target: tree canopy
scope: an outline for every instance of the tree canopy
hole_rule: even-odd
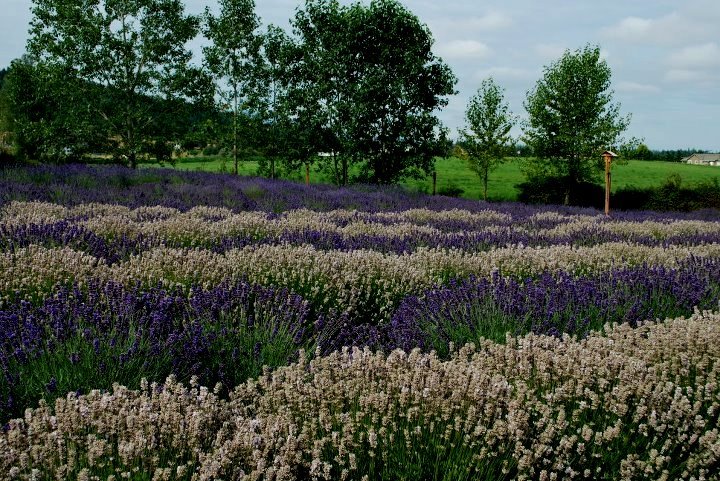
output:
[[[184,6],[180,0],[86,0],[79,2],[72,0],[32,0],[32,15],[28,52],[37,64],[52,70],[60,81],[67,82],[66,90],[76,86],[70,108],[78,112],[87,112],[116,144],[116,153],[134,167],[143,144],[151,139],[153,129],[166,122],[172,123],[173,106],[183,107],[186,100],[201,98],[211,92],[207,78],[190,64],[192,54],[185,45],[198,34],[199,18],[184,14]],[[102,97],[93,96],[98,85],[105,87]],[[162,104],[147,101],[156,98],[164,99]]]
[[[524,105],[528,113],[528,119],[524,126],[524,142],[533,149],[535,157],[529,166],[531,175],[543,177],[562,178],[567,190],[566,203],[573,188],[583,182],[591,181],[602,166],[600,154],[603,150],[611,148],[621,143],[621,135],[629,126],[630,116],[620,116],[620,105],[612,102],[611,71],[597,46],[586,46],[581,49],[565,52],[560,59],[545,68],[543,76],[528,94]]]
[[[79,159],[83,154],[107,142],[107,137],[88,114],[87,110],[77,107],[80,97],[79,92],[90,92],[90,87],[83,84],[76,79],[63,77],[61,70],[55,66],[37,63],[30,57],[26,56],[12,62],[8,74],[5,78],[2,89],[3,128],[13,132],[16,153],[19,158],[27,158],[47,162],[62,162]],[[96,92],[91,93],[96,98]]]
[[[511,113],[500,86],[490,77],[482,81],[477,93],[470,99],[466,112],[466,129],[460,131],[461,146],[471,169],[479,175],[483,182],[483,198],[487,201],[487,191],[489,172],[504,161],[504,157],[511,152],[512,142],[510,132],[517,118]]]
[[[443,145],[444,131],[434,112],[447,104],[446,96],[454,93],[455,78],[448,66],[432,53],[433,39],[427,27],[397,0],[374,0],[368,5],[356,3],[345,7],[336,0],[307,0],[304,9],[299,9],[292,23],[298,55],[291,57],[288,99],[291,117],[306,117],[306,122],[317,129],[313,141],[318,152],[329,152],[337,183],[348,183],[348,167],[352,164],[360,165],[360,179],[378,183],[392,183],[403,177],[431,171],[435,155]]]
[[[262,42],[262,37],[259,33],[260,21],[255,12],[255,0],[219,0],[220,12],[214,16],[208,7],[205,12],[203,33],[211,43],[203,48],[205,65],[215,78],[218,93],[222,104],[230,107],[233,119],[231,141],[233,155],[234,173],[238,173],[239,114],[253,105],[253,92],[257,91],[255,84],[259,78],[255,71]]]

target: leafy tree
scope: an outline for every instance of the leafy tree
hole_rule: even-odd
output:
[[[483,199],[487,201],[487,190],[489,173],[504,161],[504,156],[511,154],[511,142],[510,131],[516,121],[516,117],[510,112],[508,104],[504,100],[503,91],[491,77],[482,81],[476,94],[469,101],[466,112],[466,119],[467,129],[460,131],[461,139],[461,145],[470,168],[481,177],[483,184]]]
[[[13,61],[2,87],[3,131],[13,133],[16,154],[21,158],[53,162],[61,162],[78,160],[86,153],[97,148],[107,141],[107,136],[97,125],[87,111],[73,106],[80,90],[90,90],[73,78],[67,78],[57,67],[35,63],[31,57],[26,57]]]
[[[143,144],[154,135],[153,129],[172,118],[177,106],[184,105],[186,100],[202,98],[209,90],[207,80],[198,69],[191,66],[191,52],[184,46],[198,34],[199,18],[184,14],[184,6],[180,0],[32,0],[33,7],[28,51],[41,64],[58,72],[61,77],[77,87],[72,100],[72,109],[90,112],[109,138],[116,140],[117,154],[135,168]],[[163,103],[149,102],[148,99],[164,99]],[[103,86],[100,97],[95,86]]]
[[[299,151],[310,151],[312,155],[300,154],[301,158],[309,161],[317,151],[311,135],[313,128],[311,124],[299,125],[300,119],[307,123],[314,116],[312,112],[297,111],[292,116],[288,85],[296,79],[294,77],[296,70],[291,67],[296,66],[302,54],[298,47],[282,29],[270,24],[262,37],[262,46],[253,74],[257,80],[254,84],[253,104],[261,124],[260,132],[262,136],[258,143],[264,152],[264,161],[261,167],[265,174],[275,179],[277,160],[281,159],[289,170],[295,170]],[[298,150],[303,139],[306,143],[305,148]],[[310,135],[305,135],[304,129]]]
[[[433,40],[428,28],[397,0],[372,0],[368,6],[358,3],[343,7],[337,0],[306,0],[305,8],[297,11],[292,23],[299,53],[288,70],[293,72],[288,94],[290,117],[306,115],[310,124],[317,128],[313,141],[317,150],[332,153],[329,157],[338,184],[348,184],[349,164],[360,164],[360,179],[380,183],[393,183],[403,177],[430,173],[435,155],[446,147],[446,134],[433,111],[448,104],[445,96],[454,93],[455,78],[449,68],[432,53]]]
[[[234,168],[234,174],[238,174],[238,149],[239,115],[241,110],[248,110],[252,105],[252,92],[258,90],[252,86],[257,77],[254,72],[262,42],[262,36],[257,33],[260,23],[255,13],[255,0],[220,0],[220,13],[215,17],[207,7],[204,16],[205,22],[204,35],[211,41],[211,45],[203,48],[206,66],[213,74],[218,84],[218,91],[221,101],[231,106],[233,122],[232,127],[232,145]]]
[[[362,160],[362,170],[365,180],[378,183],[395,183],[403,177],[426,175],[433,170],[435,155],[440,155],[448,149],[447,132],[433,112],[447,104],[447,96],[455,93],[454,87],[456,80],[449,67],[432,53],[433,38],[428,28],[397,0],[377,0],[364,9],[357,5],[358,14],[355,18],[359,23],[354,40],[363,60],[363,79],[358,94],[359,100],[354,123],[353,149]]]
[[[312,142],[311,149],[317,152],[330,152],[336,185],[348,184],[350,124],[353,114],[352,90],[358,85],[359,75],[357,68],[360,62],[351,62],[353,55],[351,48],[352,27],[349,21],[350,7],[341,5],[338,0],[306,0],[304,9],[298,9],[291,22],[295,36],[293,49],[285,59],[291,63],[285,68],[292,74],[287,77],[288,83],[287,105],[290,118],[300,118],[315,130],[315,135],[306,138]]]
[[[566,51],[560,59],[544,69],[544,76],[528,94],[525,104],[529,117],[524,126],[524,142],[533,149],[535,157],[529,164],[529,175],[542,178],[555,177],[561,178],[565,186],[565,203],[569,203],[571,193],[583,182],[592,181],[602,167],[600,154],[604,150],[620,143],[620,135],[629,126],[630,116],[620,116],[619,104],[612,104],[611,71],[605,60],[601,58],[599,46],[587,46],[574,52]]]
[[[4,86],[4,81],[9,69],[0,69],[0,135],[2,135],[10,130],[11,119],[9,98],[7,90]],[[4,142],[0,139],[0,145]]]
[[[650,160],[652,156],[652,153],[646,144],[642,143],[638,145],[635,151],[634,156],[635,159],[644,160]]]

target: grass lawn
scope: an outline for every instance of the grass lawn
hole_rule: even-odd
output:
[[[655,186],[663,184],[670,175],[677,174],[681,177],[683,184],[695,184],[700,182],[709,181],[716,177],[720,182],[720,167],[712,166],[692,165],[683,163],[652,161],[644,161],[630,160],[626,165],[618,164],[613,167],[612,174],[613,191],[619,188],[632,186],[642,188]]]
[[[630,186],[643,188],[662,185],[670,175],[677,174],[681,177],[683,184],[692,184],[716,178],[720,181],[720,167],[692,165],[673,162],[647,161],[630,160],[623,164],[613,165],[613,191]],[[441,191],[446,188],[458,188],[463,190],[462,197],[472,199],[480,199],[482,195],[482,184],[480,178],[468,168],[464,160],[453,158],[437,159],[437,190]],[[521,170],[523,159],[513,158],[500,166],[490,174],[488,185],[488,198],[493,201],[511,201],[517,199],[518,191],[515,186],[525,180]],[[213,157],[191,157],[179,159],[175,168],[186,170],[214,172],[231,172],[233,167],[231,158]],[[407,180],[403,183],[411,190],[430,193],[432,189],[432,179],[429,175],[426,179]],[[258,161],[240,161],[238,172],[242,175],[257,175]],[[331,176],[313,169],[310,176],[313,183],[332,183]],[[304,170],[300,169],[296,172],[285,175],[284,178],[304,182]],[[598,176],[598,183],[602,183],[602,177]],[[155,166],[158,164],[148,164],[145,166]]]

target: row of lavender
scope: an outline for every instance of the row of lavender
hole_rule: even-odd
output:
[[[38,304],[20,300],[0,310],[0,414],[5,420],[42,398],[50,400],[71,391],[85,392],[93,388],[109,388],[115,381],[136,388],[142,378],[161,379],[173,373],[182,381],[196,375],[205,386],[221,383],[225,390],[262,372],[262,366],[278,367],[293,359],[299,349],[325,354],[348,345],[364,345],[387,352],[395,348],[433,350],[445,357],[451,344],[458,346],[486,338],[504,342],[506,334],[586,335],[590,330],[601,330],[609,323],[628,323],[633,326],[646,319],[674,317],[691,313],[694,307],[716,308],[720,293],[720,261],[694,259],[673,269],[647,266],[615,270],[601,275],[577,277],[562,273],[519,281],[495,275],[491,280],[471,278],[403,298],[386,323],[356,321],[345,312],[320,312],[303,298],[284,289],[262,287],[244,282],[226,283],[207,289],[193,285],[189,289],[122,285],[114,282],[89,281],[84,287],[61,288]]]
[[[272,213],[305,208],[317,211],[351,209],[366,212],[402,211],[419,208],[441,211],[458,209],[476,212],[489,209],[510,214],[517,223],[543,212],[577,215],[597,215],[598,211],[593,209],[557,206],[530,206],[514,203],[489,204],[482,202],[438,196],[411,194],[398,187],[358,186],[340,189],[324,185],[305,186],[294,182],[162,169],[148,169],[132,170],[122,167],[71,165],[57,166],[43,165],[35,168],[0,169],[0,206],[13,201],[40,201],[70,206],[91,203],[112,203],[133,208],[158,205],[186,211],[196,206],[226,207],[236,212],[254,210]],[[637,221],[652,220],[720,220],[720,213],[715,210],[704,210],[691,213],[625,212],[613,213],[616,219]]]
[[[303,209],[276,214],[201,206],[184,211],[161,206],[130,208],[113,204],[64,205],[13,201],[0,209],[0,319],[3,323],[1,409],[14,415],[41,397],[51,399],[68,391],[110,386],[116,380],[135,387],[144,375],[158,380],[172,373],[184,380],[196,374],[206,384],[221,382],[227,389],[260,372],[261,365],[284,365],[299,348],[326,353],[348,344],[365,345],[384,350],[419,347],[446,355],[450,346],[485,338],[503,340],[507,332],[581,336],[615,322],[630,322],[690,314],[693,308],[716,309],[720,282],[720,245],[711,241],[718,235],[717,222],[694,220],[613,220],[581,213],[536,212],[516,222],[510,213],[491,209],[434,211],[419,208],[396,212],[314,211]],[[435,247],[419,246],[399,253],[383,250],[380,237],[397,245],[421,238],[438,241]],[[342,239],[346,244],[319,246],[302,241],[322,234]],[[495,239],[479,249],[477,242],[463,249],[447,239],[478,239]],[[507,241],[512,236],[543,241],[534,247]],[[241,249],[232,244],[239,239],[246,239]]]
[[[0,420],[4,422],[43,400],[50,403],[5,426],[0,438],[0,471],[9,478],[268,479],[509,479],[596,478],[611,465],[612,477],[662,479],[710,479],[718,464],[718,317],[709,313],[647,327],[642,321],[691,315],[696,308],[717,310],[720,297],[720,229],[714,212],[674,217],[645,213],[606,218],[590,210],[499,205],[405,195],[398,191],[335,190],[220,176],[112,169],[45,168],[0,172],[0,247]],[[372,351],[336,353],[349,345],[368,346]],[[437,354],[386,354],[397,348]],[[43,192],[33,186],[42,181],[52,186]],[[469,341],[480,347],[453,351]],[[214,394],[196,386],[216,386]]]
[[[466,346],[443,361],[433,354],[394,352],[387,354],[348,349],[308,361],[301,355],[299,361],[241,384],[227,396],[198,384],[197,378],[182,386],[173,376],[161,383],[142,382],[138,391],[116,385],[109,391],[94,390],[84,395],[69,394],[51,406],[43,404],[7,424],[0,434],[0,479],[157,480],[335,480],[412,479],[457,481],[593,479],[656,480],[719,480],[720,457],[720,315],[699,312],[690,318],[632,327],[625,325],[579,340],[530,335],[498,344],[483,340],[478,346]]]
[[[437,211],[418,209],[387,213],[369,213],[345,210],[318,212],[302,209],[275,214],[253,211],[236,213],[222,208],[196,207],[186,212],[164,207],[143,207],[134,209],[110,204],[83,204],[70,208],[48,203],[12,201],[0,210],[0,246],[7,252],[34,244],[50,246],[69,246],[97,257],[111,264],[155,247],[197,247],[222,252],[251,245],[310,245],[320,250],[370,250],[394,254],[412,253],[422,248],[460,250],[466,252],[480,252],[507,246],[547,247],[560,245],[587,246],[618,242],[649,246],[692,245],[720,243],[720,230],[717,222],[689,220],[639,222],[611,220],[601,216],[571,215],[543,212],[519,220],[509,214],[487,209],[478,213],[465,210]]]

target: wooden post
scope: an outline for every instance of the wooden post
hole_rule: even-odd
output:
[[[610,207],[610,202],[611,180],[611,163],[613,158],[618,156],[616,154],[610,151],[605,151],[602,155],[605,162],[605,215],[609,217]]]

